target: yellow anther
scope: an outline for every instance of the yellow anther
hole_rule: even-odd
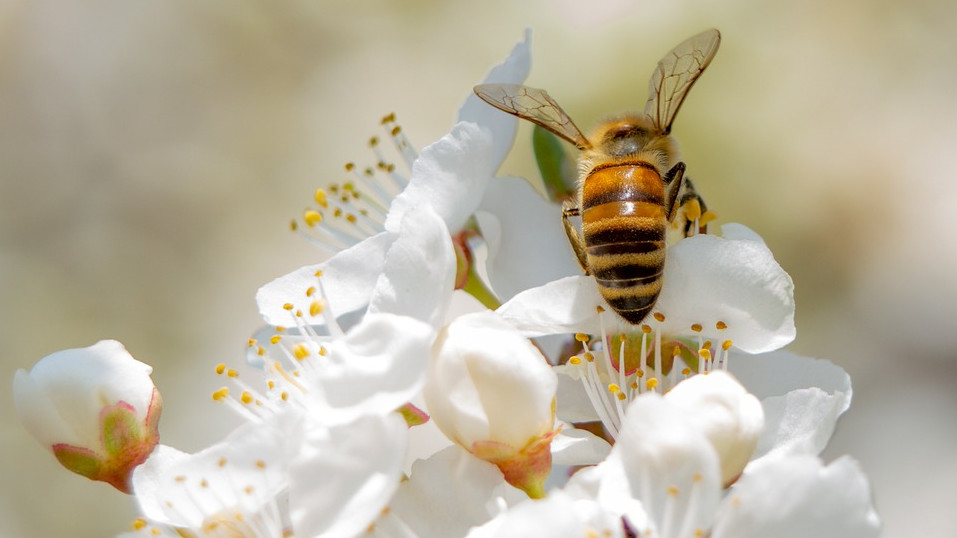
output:
[[[216,365],[215,370],[216,374],[221,375],[223,374],[226,369],[226,365],[224,363],[220,363]]]
[[[148,524],[146,520],[142,518],[138,518],[133,521],[132,526],[133,530],[140,530],[146,527]]]
[[[639,387],[637,381],[632,381],[630,384],[630,388],[634,390],[637,390]]]
[[[386,172],[391,173],[395,170],[395,165],[391,163],[389,163],[385,168]]]
[[[588,362],[594,362],[595,359],[593,354],[590,352],[586,352],[584,355],[585,360]]]
[[[238,378],[239,374],[235,369],[227,369],[226,372],[227,377],[234,378]]]
[[[353,162],[347,162],[345,165],[345,170],[348,172],[352,172],[356,167],[355,163]]]
[[[229,389],[227,387],[223,387],[217,390],[218,391],[213,392],[212,397],[214,401],[221,401],[228,397],[229,393]]]
[[[243,391],[241,395],[240,400],[243,404],[249,404],[253,402],[253,398],[251,394],[247,391]]]
[[[309,311],[311,316],[317,316],[322,313],[323,309],[323,304],[319,301],[313,301],[310,305]]]
[[[305,222],[308,226],[313,227],[322,221],[322,215],[316,211],[312,210],[306,210],[303,214],[303,218]]]
[[[323,275],[323,273],[321,269],[314,271],[314,277],[319,278]]]
[[[693,482],[698,483],[702,482],[703,478],[703,476],[699,473],[695,473],[693,476]]]
[[[228,462],[227,458],[225,457],[220,457],[217,461],[217,466],[221,468],[225,467]]]
[[[252,347],[256,345],[257,344],[257,340],[254,338],[249,338],[247,342],[248,347]]]
[[[702,529],[695,529],[694,532],[694,537],[697,538],[703,538],[705,535],[705,531]]]
[[[284,326],[275,326],[274,328],[277,333],[281,333],[286,331],[286,327]]]
[[[712,346],[712,342],[709,340],[707,341],[705,341],[702,347],[705,349],[709,349],[710,350]]]
[[[343,185],[343,190],[347,192],[352,192],[355,190],[355,186],[352,182],[348,182]]]
[[[351,223],[353,223],[353,224],[357,222],[357,218],[353,213],[352,215],[351,213],[346,215],[346,220]]]
[[[327,355],[327,351],[325,347],[321,346],[318,352],[318,354],[321,356],[325,356]]]
[[[379,141],[377,137],[371,137],[368,143],[369,147],[374,147],[378,145]]]
[[[703,226],[717,219],[718,215],[714,212],[710,210],[705,211],[699,219],[699,225]]]
[[[266,462],[262,460],[258,460],[255,462],[255,466],[260,469],[265,469],[266,467]]]
[[[327,194],[325,190],[321,188],[317,188],[314,194],[314,199],[319,206],[323,208],[328,207]]]
[[[689,201],[685,203],[684,208],[686,217],[688,220],[692,220],[699,219],[702,214],[701,206],[698,200],[693,198]]]
[[[616,398],[620,401],[623,401],[627,399],[627,397],[625,393],[624,392],[620,392],[616,394]]]
[[[727,329],[727,325],[726,323],[722,321],[718,321],[716,324],[716,329],[721,330]]]
[[[274,389],[276,385],[274,380],[268,380],[267,382],[267,386],[269,390],[270,390]]]
[[[620,388],[617,384],[611,383],[608,387],[609,392],[613,394],[620,392]]]
[[[644,323],[641,327],[641,331],[645,334],[649,334],[652,332],[652,328],[648,325]]]
[[[725,340],[722,344],[722,349],[726,351],[730,349],[731,348],[733,344],[731,340]]]
[[[336,208],[333,213],[333,216],[336,217],[341,217],[341,216],[343,213],[341,209],[340,208]]]
[[[395,121],[395,113],[393,112],[385,116],[381,120],[383,125],[389,123],[391,123]]]
[[[297,309],[295,312],[295,316],[301,318],[303,315],[303,313],[301,309]]]
[[[602,306],[598,305],[600,306],[596,306],[596,310],[598,314],[600,314],[604,312],[605,310]]]
[[[280,396],[281,400],[286,401],[287,401],[289,396],[287,392],[283,391]]]
[[[282,337],[280,335],[276,334],[277,335],[273,335],[270,339],[270,343],[275,345],[279,343],[280,342]]]
[[[265,347],[259,346],[256,352],[258,356],[264,356],[266,353]]]
[[[291,303],[287,303],[289,302],[283,304],[283,309],[288,311],[293,309],[294,307],[295,306]]]
[[[709,349],[703,348],[698,350],[698,354],[702,359],[709,360],[711,359],[711,353]]]
[[[680,347],[676,345],[675,347],[674,345],[672,352],[672,356],[675,357],[679,356],[681,353]]]
[[[678,496],[679,494],[679,488],[673,485],[668,487],[667,493],[672,496]]]
[[[686,367],[682,369],[682,375],[686,375],[684,376],[690,375],[691,371],[691,369],[687,367]]]
[[[307,289],[305,295],[308,297],[310,297],[315,294],[316,290],[317,289],[313,286],[312,286],[308,288]]]
[[[298,224],[295,220],[291,220],[290,223],[290,230],[294,232],[298,230]]]
[[[581,357],[577,356],[574,356],[570,358],[568,362],[571,364],[576,365],[580,365],[582,362]]]
[[[579,342],[583,343],[588,342],[589,338],[587,334],[581,333],[576,333],[575,335],[575,339]]]
[[[310,352],[307,346],[301,343],[295,345],[293,349],[293,353],[296,359],[303,360],[309,356]]]
[[[390,133],[392,136],[396,136],[401,132],[401,128],[399,126],[395,126],[391,131]]]
[[[644,377],[645,373],[643,370],[643,369],[638,368],[635,372],[636,378],[640,378],[639,379]]]
[[[691,330],[695,332],[700,332],[704,329],[703,328],[701,324],[696,323],[691,325]]]
[[[664,322],[666,318],[665,317],[664,315],[659,312],[655,312],[654,314],[653,312],[653,317],[659,322]]]
[[[656,378],[649,378],[646,382],[646,388],[650,390],[656,388],[658,385],[658,379]]]

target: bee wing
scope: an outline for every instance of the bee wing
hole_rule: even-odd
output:
[[[473,87],[476,95],[494,107],[537,124],[581,149],[588,149],[592,146],[577,127],[563,110],[544,90],[513,84],[484,84]]]
[[[689,90],[713,59],[720,43],[720,32],[715,29],[709,29],[686,40],[675,47],[659,61],[656,69],[649,82],[649,96],[644,111],[652,120],[656,128],[663,134],[668,134],[678,111]]]

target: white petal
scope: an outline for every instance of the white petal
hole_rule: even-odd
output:
[[[494,164],[493,172],[498,168],[511,148],[515,137],[517,118],[496,109],[478,98],[472,91],[458,112],[458,121],[473,122],[490,133],[494,144],[491,159]],[[523,83],[529,73],[531,61],[530,54],[531,30],[526,30],[524,41],[517,44],[504,62],[493,67],[482,83]]]
[[[284,308],[284,304],[291,303],[304,312],[304,319],[307,324],[323,325],[325,321],[323,315],[309,316],[309,306],[312,300],[306,294],[309,289],[317,286],[316,271],[322,270],[322,283],[328,308],[337,316],[365,307],[371,298],[373,289],[382,270],[387,251],[395,240],[396,234],[385,232],[366,239],[347,249],[340,251],[323,263],[304,267],[276,279],[264,285],[257,291],[256,298],[260,313],[264,320],[271,325],[294,326],[295,322],[292,313]]]
[[[456,271],[456,259],[448,230],[440,217],[426,204],[406,212],[402,221],[398,237],[387,252],[382,273],[377,280],[370,303],[369,312],[387,312],[409,316],[426,322],[435,327],[441,326],[448,308],[453,290]]]
[[[525,501],[486,524],[473,530],[468,534],[468,538],[577,538],[596,536],[615,538],[625,536],[619,517],[594,500],[588,499],[576,498],[561,491],[552,491],[546,499]]]
[[[760,401],[748,392],[729,373],[718,370],[705,375],[694,376],[681,382],[665,395],[665,399],[685,409],[690,418],[711,442],[720,459],[722,474],[722,483],[728,484],[742,471],[754,452],[764,425],[764,415]]]
[[[580,379],[566,375],[573,372],[578,374],[582,373],[582,368],[566,364],[552,367],[559,374],[557,378],[558,382],[556,414],[560,419],[570,422],[586,422],[599,421],[600,417],[589,399]]]
[[[552,458],[553,465],[594,465],[605,459],[612,449],[608,442],[586,430],[566,426],[553,440],[551,444]]]
[[[582,332],[592,334],[600,334],[599,318],[596,308],[606,304],[599,294],[593,278],[584,276],[571,276],[550,282],[544,285],[521,292],[500,307],[496,312],[527,336]]]
[[[401,478],[407,427],[399,415],[394,413],[383,416],[367,415],[352,423],[327,430],[307,426],[301,450],[291,463],[289,496],[290,514],[295,535],[306,537],[337,537],[357,535],[372,523],[389,501],[398,486]]]
[[[719,341],[731,339],[736,347],[750,353],[758,353],[778,349],[793,340],[795,335],[794,318],[793,283],[763,243],[752,239],[729,239],[713,235],[704,234],[682,240],[668,249],[663,287],[655,308],[667,317],[662,329],[669,334],[688,334],[692,324],[702,324],[704,336]],[[729,328],[717,331],[715,324],[719,321],[725,322]],[[731,227],[733,233],[742,236],[744,227]]]
[[[395,410],[413,398],[422,389],[434,333],[430,326],[412,318],[382,313],[368,315],[343,338],[335,340],[327,345],[328,355],[320,358],[318,370],[310,385],[318,389],[307,394],[309,404],[314,405],[317,418],[328,424],[342,424],[364,414],[386,414]]]
[[[849,407],[852,395],[850,378],[843,369],[826,360],[807,358],[785,351],[752,356],[733,353],[730,358],[731,370],[751,393],[762,399],[766,423],[765,430],[759,442],[755,457],[773,453],[796,453],[817,454],[821,452],[832,435],[839,417]]]
[[[58,351],[39,360],[29,371],[17,370],[14,379],[14,401],[20,421],[40,443],[48,447],[56,443],[66,443],[81,447],[95,449],[101,446],[100,414],[104,407],[122,401],[132,406],[140,417],[145,418],[150,410],[154,386],[150,376],[152,367],[134,359],[120,342],[113,340],[104,340],[88,347]]]
[[[633,401],[627,410],[623,426],[609,462],[619,462],[630,489],[632,497],[640,501],[657,530],[662,536],[692,536],[695,529],[708,529],[720,498],[721,484],[718,457],[711,443],[701,432],[687,411],[653,393],[646,393]],[[672,493],[676,487],[677,494]]]
[[[168,450],[158,453],[145,469],[134,471],[134,490],[142,513],[149,519],[173,525],[196,529],[215,518],[230,518],[239,513],[247,520],[254,518],[263,524],[278,526],[282,523],[265,508],[275,502],[276,495],[286,487],[285,438],[281,425],[287,416],[262,423],[248,423],[236,429],[223,441],[192,455],[184,455]],[[281,532],[281,526],[274,531]]]
[[[561,206],[547,201],[525,180],[520,178],[505,177],[491,180],[477,216],[483,235],[488,239],[490,251],[488,273],[494,290],[500,299],[507,300],[520,292],[566,276],[580,275],[582,272],[561,223]],[[486,235],[486,228],[496,227],[502,231],[497,234]]]
[[[498,164],[493,162],[491,133],[470,122],[460,122],[453,126],[449,133],[424,149],[413,164],[409,183],[405,190],[394,199],[390,207],[385,224],[385,230],[398,232],[405,212],[422,205],[429,204],[445,222],[452,233],[457,233],[474,212],[481,200],[488,182],[493,176]]]
[[[410,479],[401,484],[390,505],[391,511],[414,532],[417,538],[440,538],[464,536],[472,526],[481,525],[498,514],[499,503],[516,503],[528,496],[507,484],[498,468],[473,456],[457,445],[453,445],[413,465]]]
[[[732,489],[722,506],[711,536],[715,538],[735,538],[745,536],[773,536],[777,538],[870,538],[880,535],[880,522],[873,509],[868,482],[856,462],[846,457],[840,458],[825,468],[815,456],[797,456],[777,459],[754,472],[750,468]]]
[[[471,448],[475,442],[496,441],[520,448],[534,438],[553,431],[553,406],[557,381],[554,374],[538,350],[525,338],[493,313],[485,312],[460,317],[447,327],[436,340],[432,365],[429,369],[425,393],[427,404],[433,419],[446,435],[464,447]]]

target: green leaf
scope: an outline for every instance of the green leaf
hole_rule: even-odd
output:
[[[560,201],[572,197],[577,189],[577,177],[573,160],[569,158],[565,151],[563,143],[558,137],[542,127],[536,125],[533,130],[532,142],[536,160],[547,194],[552,201]]]

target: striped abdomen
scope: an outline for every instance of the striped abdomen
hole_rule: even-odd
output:
[[[664,205],[664,187],[661,177],[652,165],[644,162],[630,162],[595,167],[584,180],[581,199],[582,233],[589,272],[596,278],[600,293],[614,310],[630,323],[639,324],[654,306],[661,288],[665,257],[665,233],[667,221]]]

